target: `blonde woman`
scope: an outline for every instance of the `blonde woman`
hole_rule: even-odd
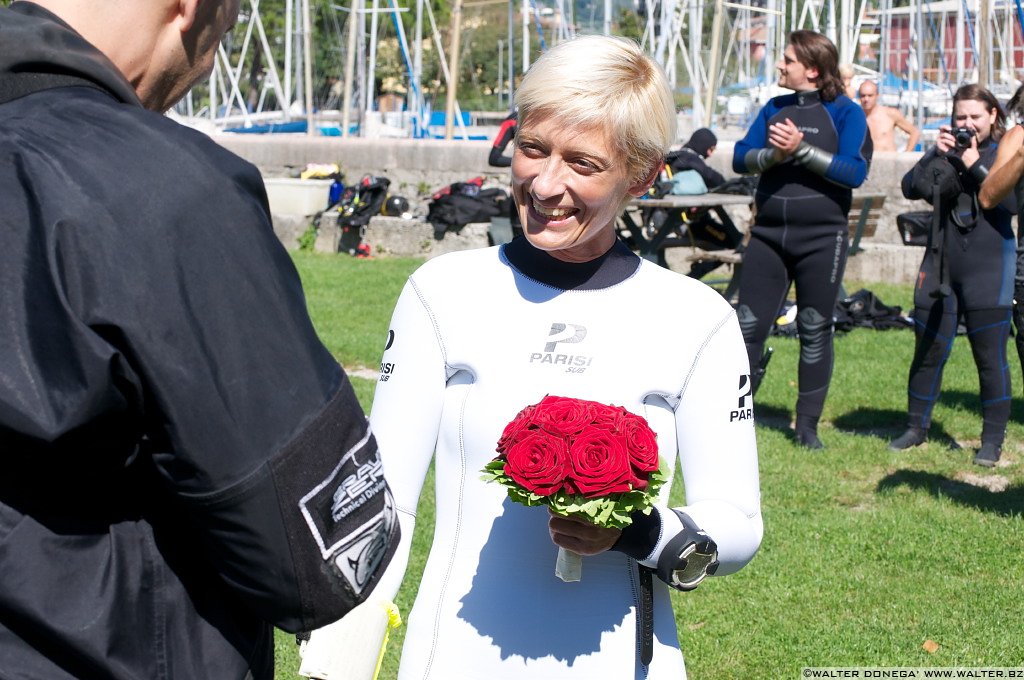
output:
[[[436,517],[433,542],[408,625],[399,676],[402,680],[632,678],[675,680],[686,677],[668,587],[693,588],[706,574],[701,558],[679,559],[693,549],[718,564],[716,577],[737,571],[754,557],[762,536],[756,449],[750,411],[749,370],[737,319],[727,301],[705,285],[641,259],[616,238],[615,221],[623,207],[650,187],[674,138],[676,113],[662,70],[630,40],[593,36],[562,43],[543,55],[525,77],[516,97],[520,121],[512,163],[513,193],[526,236],[499,247],[454,253],[429,261],[411,276],[396,306],[383,361],[388,370],[377,386],[371,418],[400,516],[403,541],[377,592],[392,597],[406,573],[418,497],[432,458],[436,468]],[[482,482],[480,470],[495,454],[495,445],[506,424],[523,408],[550,394],[616,404],[646,418],[657,433],[661,456],[685,483],[687,505],[669,509],[665,493],[651,517],[638,516],[627,530],[604,529],[512,503],[501,486]],[[582,581],[566,584],[553,574],[559,546],[584,555]],[[649,626],[643,626],[644,591],[651,593]]]

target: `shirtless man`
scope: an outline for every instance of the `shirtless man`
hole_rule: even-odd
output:
[[[902,114],[896,109],[878,104],[878,87],[873,81],[865,81],[860,85],[859,92],[860,103],[864,110],[866,117],[875,152],[896,151],[894,130],[898,127],[908,135],[905,151],[913,151],[920,135],[919,130]]]

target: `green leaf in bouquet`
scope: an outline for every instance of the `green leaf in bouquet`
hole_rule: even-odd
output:
[[[507,479],[505,472],[505,461],[499,458],[495,458],[488,462],[483,469],[481,479],[486,482],[494,481],[504,484]]]

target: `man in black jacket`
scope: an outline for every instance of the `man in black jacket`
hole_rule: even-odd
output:
[[[262,179],[255,167],[160,114],[209,72],[218,43],[237,18],[238,0],[153,0],[110,3],[91,0],[38,0],[0,9],[0,417],[0,675],[12,678],[238,678],[273,678],[272,625],[291,631],[311,630],[336,620],[368,596],[394,551],[399,531],[376,445],[347,377],[314,333],[295,268],[273,233]]]

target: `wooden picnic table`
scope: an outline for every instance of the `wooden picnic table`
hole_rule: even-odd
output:
[[[724,226],[737,229],[725,207],[729,206],[752,205],[753,196],[738,194],[710,193],[694,195],[672,195],[659,198],[639,198],[631,200],[619,220],[619,229],[631,238],[640,256],[665,266],[664,248],[686,244],[678,239],[672,238],[679,225],[672,220],[663,220],[660,225],[653,225],[652,214],[656,209],[665,209],[682,211],[697,208],[706,209],[714,213]]]

